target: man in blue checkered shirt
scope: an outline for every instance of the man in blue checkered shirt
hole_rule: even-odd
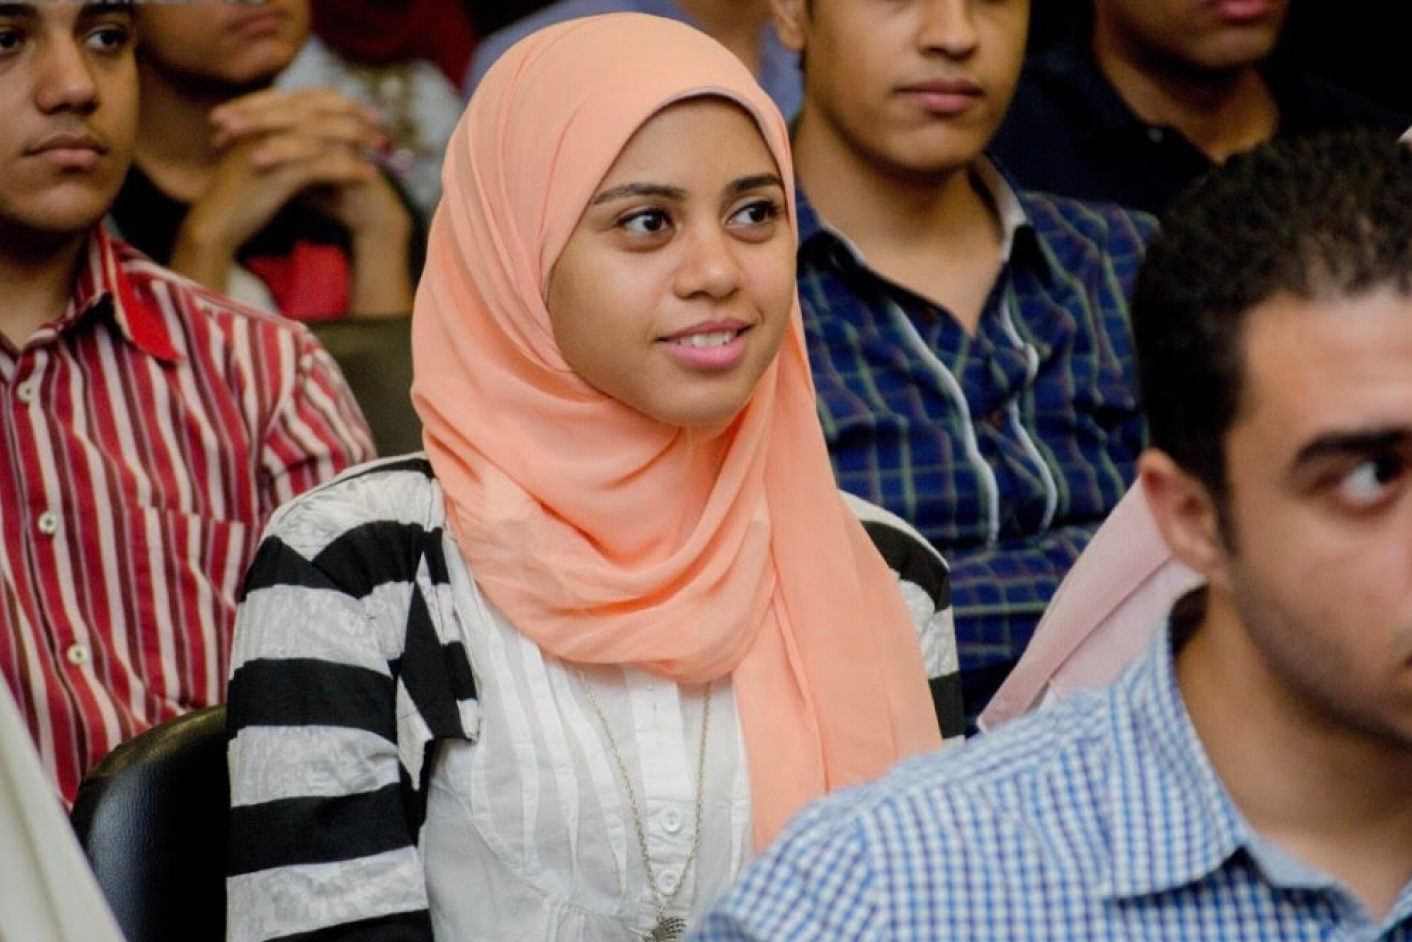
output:
[[[878,782],[828,798],[803,813],[702,922],[696,942],[1266,942],[1409,942],[1412,938],[1412,156],[1389,138],[1365,132],[1273,145],[1235,158],[1172,209],[1139,278],[1132,310],[1153,445],[1139,461],[1139,476],[1160,529],[1175,555],[1206,578],[1206,587],[1180,600],[1146,656],[1109,688],[1079,694],[952,751],[913,759]]]
[[[1131,283],[1155,222],[1142,214],[1017,189],[982,152],[1003,116],[1020,72],[1030,0],[777,0],[775,7],[782,40],[804,54],[805,101],[793,135],[799,179],[799,284],[820,415],[840,486],[891,510],[915,525],[949,559],[964,700],[968,714],[978,713],[1023,651],[1049,598],[1097,527],[1130,484],[1145,434],[1135,389],[1128,308]]]

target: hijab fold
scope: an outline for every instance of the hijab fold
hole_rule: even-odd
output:
[[[803,803],[827,791],[875,777],[900,757],[940,744],[915,630],[891,573],[836,490],[815,408],[797,299],[782,348],[739,416],[721,428],[667,426],[593,389],[568,367],[554,341],[544,298],[551,268],[607,171],[636,129],[674,101],[713,94],[737,103],[754,119],[779,168],[794,219],[792,172],[786,124],[743,65],[715,41],[683,24],[639,14],[615,14],[565,22],[537,32],[510,49],[485,76],[451,140],[413,321],[414,403],[423,420],[426,447],[447,499],[449,525],[480,589],[520,631],[552,656],[572,662],[630,664],[683,684],[731,676],[749,758],[756,843],[761,847]]]

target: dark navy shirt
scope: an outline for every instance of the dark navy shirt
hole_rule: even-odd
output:
[[[1085,199],[1108,201],[1160,214],[1173,198],[1214,165],[1210,159],[1173,127],[1146,124],[1126,103],[1095,62],[1086,32],[1075,31],[1028,62],[1005,121],[992,144],[992,151],[1023,186]],[[1402,132],[1410,119],[1277,60],[1265,72],[1280,109],[1279,136],[1295,136],[1316,131],[1371,127]]]
[[[1007,231],[1006,260],[971,336],[948,311],[873,272],[845,239],[821,223],[802,192],[799,196],[799,287],[821,420],[840,487],[883,506],[911,522],[950,562],[958,648],[967,715],[976,715],[1023,651],[1048,600],[1094,531],[1130,484],[1146,432],[1139,410],[1128,301],[1138,264],[1156,223],[1146,215],[1014,189],[985,161],[974,178],[992,196]]]

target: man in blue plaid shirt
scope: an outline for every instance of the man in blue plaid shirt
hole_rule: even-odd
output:
[[[776,18],[783,41],[805,56],[805,101],[793,136],[799,179],[799,283],[821,418],[840,487],[885,506],[915,525],[949,559],[965,706],[969,715],[978,713],[1021,654],[1048,600],[1097,527],[1129,486],[1145,433],[1135,389],[1128,309],[1131,282],[1156,223],[1142,214],[1017,189],[982,152],[1005,112],[1018,77],[1028,26],[1028,0],[776,0]]]
[[[1108,689],[1084,692],[951,751],[913,759],[879,782],[828,798],[802,814],[705,919],[696,942],[1316,942],[1412,942],[1412,155],[1387,136],[1363,132],[1271,145],[1233,159],[1172,209],[1139,278],[1132,308],[1153,445],[1139,460],[1139,477],[1162,535],[1177,557],[1205,577],[1206,586],[1179,601],[1146,655]]]

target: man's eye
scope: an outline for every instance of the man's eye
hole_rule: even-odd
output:
[[[1406,466],[1401,459],[1393,456],[1386,456],[1362,462],[1338,480],[1335,488],[1338,499],[1352,507],[1365,507],[1374,505],[1386,497],[1391,485],[1402,476]]]
[[[10,28],[4,28],[0,30],[0,52],[4,52],[11,51],[19,47],[23,41],[23,34],[18,30]]]
[[[105,26],[94,30],[87,36],[87,41],[90,46],[101,51],[117,51],[126,47],[131,40],[131,31],[121,26]]]
[[[642,235],[656,234],[666,229],[670,225],[670,220],[666,213],[660,210],[642,210],[631,214],[620,220],[619,226],[627,232]]]

